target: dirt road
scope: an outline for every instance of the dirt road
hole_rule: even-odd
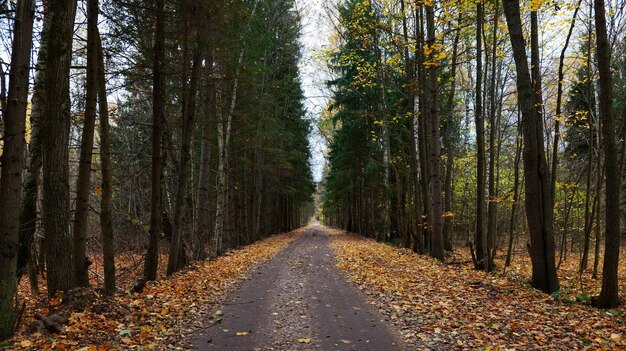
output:
[[[365,300],[364,296],[338,270],[329,244],[331,239],[320,226],[313,226],[302,237],[261,267],[228,298],[215,318],[222,320],[199,332],[193,343],[196,350],[378,350],[404,350],[401,340],[382,318]]]

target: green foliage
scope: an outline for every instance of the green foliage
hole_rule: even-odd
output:
[[[188,9],[194,2],[179,1],[167,2],[165,55],[166,59],[166,118],[163,142],[165,166],[163,182],[165,200],[176,188],[180,151],[182,106],[187,79],[181,67],[191,68],[190,55],[185,56],[185,45],[199,45],[205,50],[205,56],[195,110],[196,129],[193,133],[191,175],[188,199],[188,212],[192,213],[200,163],[200,139],[204,137],[208,141],[210,153],[208,192],[210,208],[208,229],[214,228],[215,201],[217,193],[216,174],[218,167],[218,121],[230,112],[234,82],[238,81],[237,96],[232,118],[232,131],[228,153],[227,184],[230,209],[226,217],[227,225],[233,234],[228,244],[237,245],[256,239],[258,235],[285,230],[298,225],[307,215],[315,188],[309,165],[310,152],[308,138],[311,128],[303,103],[304,98],[298,71],[300,23],[294,0],[247,1],[238,0],[225,5],[222,1],[196,3],[207,25],[207,38],[185,44],[185,31]],[[126,214],[116,216],[121,233],[134,233],[128,236],[145,238],[144,225],[149,221],[152,114],[152,57],[154,12],[144,1],[134,0],[123,2],[113,0],[105,5],[111,15],[110,35],[117,39],[108,42],[107,51],[115,56],[110,63],[119,66],[127,93],[119,94],[112,129],[113,161],[116,211]],[[163,219],[167,222],[172,208],[165,202]]]
[[[565,155],[567,159],[575,160],[581,157],[586,159],[590,151],[591,143],[589,137],[589,127],[595,128],[594,122],[595,106],[595,91],[593,79],[587,76],[585,67],[581,67],[577,73],[577,78],[570,90],[569,100],[566,106],[567,115],[566,118],[566,126],[567,130],[564,139],[566,146]],[[594,129],[593,135],[594,137],[593,144],[597,146],[598,134]]]
[[[392,233],[390,239],[401,236],[398,221],[409,202],[404,195],[393,191],[409,181],[409,137],[410,129],[407,108],[410,102],[405,89],[407,83],[403,74],[401,57],[395,51],[390,34],[384,30],[388,25],[385,21],[389,18],[382,15],[377,5],[367,0],[346,1],[338,10],[340,15],[339,44],[337,49],[329,54],[329,64],[336,77],[327,83],[333,93],[333,99],[322,121],[322,126],[332,124],[333,132],[325,177],[324,210],[327,219],[349,230],[356,230],[357,221],[361,232],[378,237],[382,232]],[[391,223],[386,223],[385,211],[391,211]],[[388,157],[384,155],[388,148]]]

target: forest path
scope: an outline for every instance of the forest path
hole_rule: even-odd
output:
[[[221,321],[205,329],[193,342],[195,350],[393,350],[404,350],[401,339],[365,299],[362,293],[355,288],[337,268],[333,252],[329,246],[331,239],[322,226],[311,226],[304,235],[268,262],[257,269],[225,302],[221,308]]]

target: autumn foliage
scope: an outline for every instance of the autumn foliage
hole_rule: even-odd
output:
[[[59,313],[67,313],[67,323],[60,334],[52,334],[46,331],[28,334],[30,319],[22,325],[19,332],[8,344],[8,350],[74,350],[95,351],[133,349],[143,350],[162,349],[179,345],[192,337],[197,330],[203,328],[202,322],[207,322],[206,314],[216,307],[225,293],[239,281],[245,278],[250,269],[269,259],[302,234],[303,228],[289,233],[273,236],[261,241],[229,252],[213,260],[196,263],[181,273],[149,283],[141,294],[127,292],[108,297],[95,290],[89,290],[87,307],[74,309],[67,308],[63,296],[53,299],[47,304],[45,296],[35,296],[33,301],[39,300],[38,307],[28,311],[28,315]]]

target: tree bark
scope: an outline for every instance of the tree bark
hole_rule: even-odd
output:
[[[425,60],[423,52],[424,42],[424,24],[422,7],[416,10],[417,23],[416,28],[418,32],[417,37],[417,55],[418,59],[417,68],[417,80],[419,85],[418,102],[418,135],[417,139],[418,145],[418,157],[420,173],[418,182],[420,187],[421,203],[421,214],[419,222],[424,250],[424,252],[430,252],[431,244],[430,223],[430,201],[429,197],[430,191],[430,184],[428,155],[428,149],[429,145],[428,138],[428,123],[429,119],[428,115],[430,112],[427,107],[426,71],[423,64]]]
[[[211,116],[211,100],[209,97],[214,94],[214,90],[212,76],[212,58],[210,54],[205,59],[207,63],[208,61],[206,79],[209,85],[207,91],[204,103],[203,119],[201,125],[201,138],[200,163],[197,190],[196,206],[195,215],[197,219],[196,224],[193,253],[196,260],[204,258],[205,254],[204,250],[209,229],[209,171],[211,156],[211,144],[208,138]]]
[[[484,136],[485,132],[483,112],[482,95],[482,89],[483,81],[482,76],[483,72],[482,55],[483,11],[483,2],[477,2],[476,50],[476,81],[475,104],[476,144],[477,159],[476,178],[476,226],[474,238],[476,259],[475,268],[480,270],[485,268],[486,248],[486,236],[484,231],[485,227],[484,221],[485,199],[485,149]]]
[[[590,243],[590,238],[593,222],[594,215],[592,210],[591,209],[592,205],[591,200],[591,185],[593,165],[594,157],[593,158],[594,148],[594,126],[592,122],[592,118],[591,109],[589,109],[588,119],[589,125],[588,124],[589,132],[589,148],[587,170],[586,178],[585,199],[584,224],[583,250],[581,260],[579,266],[579,273],[582,273],[588,266],[588,259]],[[594,201],[594,207],[595,205],[595,199]]]
[[[597,279],[598,269],[599,264],[600,246],[601,235],[600,226],[600,206],[601,190],[602,180],[604,175],[602,170],[601,158],[598,154],[597,163],[597,170],[599,171],[596,177],[596,192],[594,204],[594,212],[596,224],[595,229],[594,257],[594,262],[593,266],[592,279]]]
[[[87,0],[87,63],[86,86],[86,101],[80,153],[78,175],[76,189],[76,204],[74,222],[74,258],[77,284],[84,287],[89,285],[88,269],[90,264],[86,254],[86,246],[89,211],[89,202],[91,190],[91,176],[95,126],[97,102],[97,84],[96,80],[98,63],[97,52],[97,44],[98,0]]]
[[[431,214],[430,218],[431,234],[431,248],[430,252],[431,256],[443,261],[445,257],[443,234],[443,210],[442,191],[441,168],[441,155],[440,134],[439,130],[440,126],[438,92],[439,94],[438,70],[439,62],[435,61],[435,39],[436,35],[435,30],[434,5],[426,6],[426,13],[428,44],[432,52],[429,58],[428,83],[430,88],[428,106],[430,110],[429,116],[430,138],[429,136],[430,145],[429,149],[430,155],[429,160],[430,166],[431,188]]]
[[[514,230],[517,210],[519,198],[519,165],[521,157],[522,143],[522,139],[519,135],[516,139],[516,149],[514,163],[514,173],[513,196],[513,202],[511,210],[511,214],[509,224],[509,234],[507,252],[505,262],[505,267],[509,267],[511,263],[513,245],[514,235]],[[519,119],[519,109],[518,111],[518,132],[521,132],[521,127]]]
[[[144,277],[146,281],[156,280],[157,274],[159,254],[158,243],[161,232],[161,200],[163,164],[162,148],[163,128],[165,100],[164,59],[164,44],[165,38],[164,29],[165,23],[164,0],[157,0],[155,12],[156,12],[155,25],[155,38],[153,52],[154,56],[153,69],[153,94],[152,98],[153,110],[152,147],[151,188],[151,213],[150,218],[149,241],[145,261]]]
[[[49,16],[45,8],[44,11],[44,27],[41,34],[40,40],[39,51],[36,68],[37,72],[35,78],[31,103],[30,125],[31,135],[30,141],[28,147],[29,154],[27,163],[25,179],[23,183],[23,193],[20,212],[20,227],[18,257],[17,269],[18,279],[26,270],[31,248],[37,228],[38,213],[37,212],[37,204],[39,196],[39,187],[41,183],[42,150],[41,147],[41,124],[45,108],[44,100],[45,88],[45,60],[47,55],[49,26]]]
[[[212,241],[213,243],[213,255],[220,255],[222,251],[224,220],[224,214],[226,191],[226,164],[227,158],[226,152],[227,146],[226,142],[224,113],[219,105],[222,100],[221,91],[219,87],[215,89],[215,101],[218,120],[217,128],[218,154],[218,166],[216,190],[216,201],[215,224]],[[236,79],[234,83],[238,83]],[[236,92],[233,88],[233,92],[236,93]]]
[[[6,113],[6,106],[7,102],[6,100],[7,96],[6,85],[6,73],[5,73],[3,65],[0,64],[0,113],[1,113],[3,117]],[[0,120],[0,130],[2,130],[3,121],[1,117]]]
[[[444,188],[445,197],[444,202],[444,211],[447,215],[444,216],[443,232],[445,250],[452,251],[453,247],[450,238],[450,234],[452,226],[452,222],[453,188],[452,190],[454,161],[456,150],[454,135],[458,135],[459,131],[459,127],[455,119],[455,106],[456,84],[456,67],[458,63],[458,46],[460,38],[460,23],[462,19],[462,14],[459,14],[457,22],[458,27],[455,36],[453,45],[451,67],[451,88],[447,104],[449,120],[447,124],[448,128],[444,133],[443,141],[446,152],[446,170]]]
[[[102,178],[101,183],[102,192],[101,196],[100,219],[101,234],[103,246],[104,274],[104,286],[105,290],[111,293],[116,290],[115,261],[115,238],[112,215],[112,174],[110,140],[110,127],[105,75],[105,67],[103,49],[101,38],[96,30],[97,38],[97,57],[98,61],[97,76],[97,83],[99,110],[100,126],[100,151],[101,173]]]
[[[496,0],[493,26],[491,73],[489,88],[490,101],[489,128],[489,160],[488,171],[489,175],[488,190],[488,202],[486,250],[487,256],[485,262],[485,271],[491,271],[494,267],[493,259],[495,247],[495,237],[497,230],[497,199],[498,195],[496,189],[496,166],[498,155],[496,140],[499,134],[496,113],[497,113],[496,100],[496,86],[497,82],[496,78],[497,72],[497,36],[499,16],[499,1]]]
[[[610,308],[616,307],[620,303],[618,293],[618,272],[620,241],[620,204],[621,176],[619,172],[617,144],[615,138],[615,122],[612,109],[614,97],[610,59],[610,45],[607,36],[606,13],[604,0],[594,0],[597,52],[600,92],[600,116],[604,154],[605,190],[605,253],[604,257],[602,286],[600,294],[596,302],[597,307]]]
[[[517,74],[518,103],[521,110],[524,142],[523,154],[525,181],[525,202],[527,222],[530,235],[530,241],[532,269],[532,286],[547,293],[551,293],[559,289],[559,284],[556,272],[554,246],[553,211],[553,204],[550,195],[550,180],[545,157],[542,122],[536,109],[537,95],[529,71],[520,14],[519,0],[504,0],[504,8]]]
[[[380,87],[379,92],[378,112],[382,118],[381,131],[381,136],[382,140],[384,176],[383,179],[383,226],[382,241],[389,242],[392,240],[392,232],[396,229],[393,223],[395,218],[392,214],[392,191],[390,187],[391,153],[388,119],[387,99],[385,89],[385,68],[384,56],[381,52],[380,47],[380,43],[376,42],[374,50],[377,56],[376,63],[380,67],[377,71],[377,75],[378,83]],[[374,40],[378,41],[379,37]]]
[[[14,26],[9,83],[6,111],[4,118],[4,129],[1,162],[2,167],[0,171],[0,202],[4,207],[0,212],[0,283],[0,329],[0,340],[10,337],[14,330],[15,315],[14,304],[17,292],[17,283],[16,272],[20,217],[20,207],[10,204],[19,204],[21,197],[21,180],[25,151],[25,130],[30,68],[30,52],[32,47],[33,29],[33,23],[36,5],[34,0],[20,0],[17,4],[16,18]]]
[[[45,235],[48,295],[53,296],[59,291],[66,291],[77,286],[73,253],[74,249],[72,233],[70,231],[70,212],[68,150],[71,112],[70,108],[69,77],[72,54],[73,31],[77,5],[76,0],[55,0],[49,2],[50,22],[49,44],[46,61],[45,88],[45,98],[46,110],[42,123],[42,137],[43,159],[43,224]]]
[[[593,164],[594,144],[594,139],[595,133],[593,120],[595,116],[596,107],[595,100],[596,98],[594,88],[595,83],[592,77],[592,37],[593,33],[592,16],[592,5],[590,2],[589,7],[589,18],[586,47],[586,77],[587,90],[585,98],[587,103],[587,119],[589,132],[588,137],[589,149],[585,201],[585,219],[583,245],[583,252],[578,273],[582,273],[588,266],[588,259],[590,243],[590,237],[593,224],[594,213],[590,211],[591,184]],[[598,137],[601,130],[598,127]],[[599,145],[595,148],[600,151]]]

